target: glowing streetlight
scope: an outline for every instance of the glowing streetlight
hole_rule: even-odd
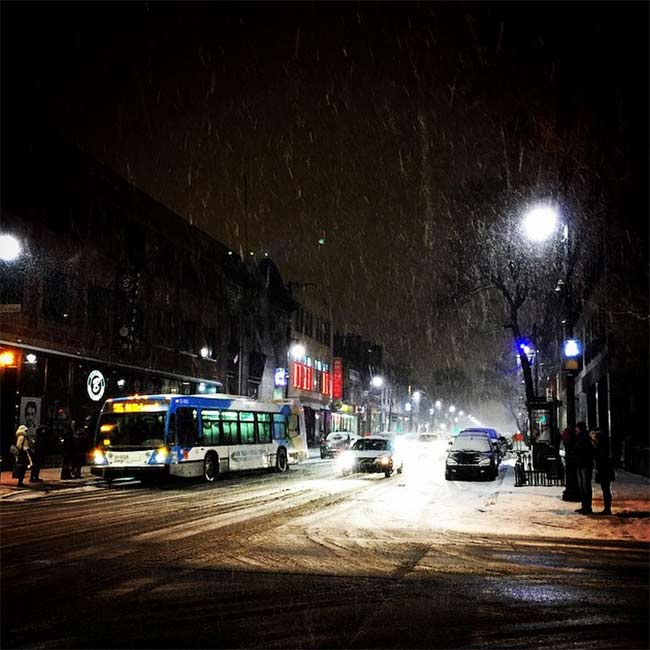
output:
[[[291,346],[290,351],[292,358],[297,359],[304,357],[306,353],[306,349],[304,345],[299,343],[296,343]]]
[[[377,375],[372,377],[371,382],[372,387],[376,388],[380,388],[383,386],[384,382],[383,378]]]
[[[449,413],[455,413],[456,409],[457,408],[453,405],[450,405],[449,409]]]
[[[419,401],[422,395],[421,391],[417,390],[413,392],[412,396],[415,401]]]
[[[550,238],[557,229],[559,219],[557,210],[553,207],[548,205],[542,205],[531,209],[525,215],[522,223],[522,227],[525,235],[530,241],[537,242],[542,242]]]
[[[441,410],[442,406],[442,404],[441,400],[436,400],[435,404],[435,408],[438,410]]]
[[[22,248],[19,242],[13,235],[4,234],[0,236],[0,258],[2,261],[11,262],[16,260],[19,256],[22,250]]]

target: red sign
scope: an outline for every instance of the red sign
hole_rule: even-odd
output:
[[[313,381],[313,368],[298,362],[294,362],[292,368],[292,384],[294,388],[312,391],[314,390]]]
[[[333,373],[332,384],[332,398],[341,400],[343,397],[343,366],[342,359],[338,358],[334,358],[332,366]]]

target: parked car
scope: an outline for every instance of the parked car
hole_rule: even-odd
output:
[[[390,477],[393,471],[401,473],[403,469],[403,462],[395,451],[394,444],[391,439],[374,435],[357,439],[349,450],[343,452],[339,457],[337,463],[343,476],[353,472],[383,472],[386,477]]]
[[[445,466],[445,480],[452,480],[465,477],[474,478],[485,478],[489,480],[495,480],[498,474],[498,453],[489,437],[482,432],[478,432],[474,434],[458,435],[454,440],[447,454]]]
[[[501,440],[502,436],[493,428],[481,427],[476,427],[465,429],[458,433],[458,436],[469,435],[487,435],[491,441],[499,456],[498,463],[507,454],[507,445]]]
[[[330,432],[326,438],[321,439],[320,448],[320,456],[322,459],[327,458],[332,458],[344,450],[348,449],[358,438],[357,434],[347,431],[338,431],[334,432]]]

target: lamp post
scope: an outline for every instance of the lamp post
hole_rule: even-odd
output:
[[[436,412],[440,413],[442,409],[442,401],[439,399],[435,401],[434,406]],[[435,411],[434,414],[434,420],[433,424],[435,430],[436,427],[436,420]]]
[[[427,393],[427,392],[421,389],[417,389],[412,393],[412,397],[417,407],[417,420],[419,426],[420,420],[420,415],[421,411],[420,402],[421,398],[424,397],[430,402],[431,406],[429,410],[429,414],[430,418],[427,424],[427,431],[431,423],[431,417],[434,413],[434,403],[430,396]]]
[[[371,385],[373,389],[381,390],[380,397],[380,408],[379,429],[383,431],[384,421],[384,393],[383,389],[385,384],[383,377],[376,375],[371,378]],[[372,422],[370,422],[371,430],[372,434]]]
[[[565,489],[561,498],[567,501],[579,501],[575,449],[572,443],[576,424],[575,403],[575,373],[577,366],[576,361],[568,362],[579,354],[579,350],[573,355],[564,353],[562,365],[565,379],[566,425],[569,432],[569,440],[565,442],[565,460],[566,470]],[[569,225],[565,222],[562,228],[562,271],[556,287],[556,292],[563,292],[563,318],[565,344],[573,340],[573,312],[572,273],[570,267],[570,257],[572,253]],[[540,243],[548,240],[556,233],[560,222],[560,216],[557,209],[550,205],[542,205],[529,210],[524,217],[522,225],[525,235],[530,241]]]

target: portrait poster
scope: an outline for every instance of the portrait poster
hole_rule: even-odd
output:
[[[34,435],[37,427],[41,424],[41,398],[26,396],[22,396],[20,403],[20,419],[19,424],[27,426],[30,437]]]

